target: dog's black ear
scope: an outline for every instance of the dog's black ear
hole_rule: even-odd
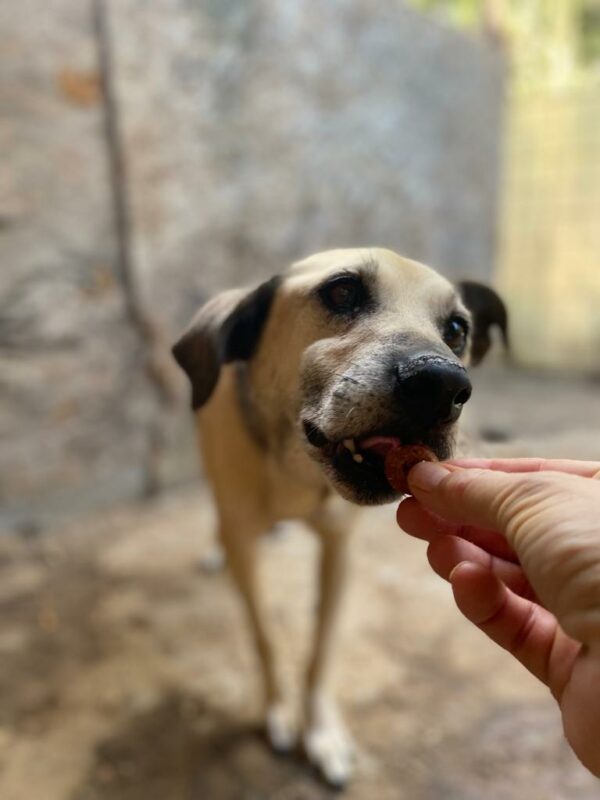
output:
[[[477,282],[469,281],[464,281],[456,285],[464,303],[471,312],[473,320],[473,329],[471,349],[471,363],[475,366],[483,360],[491,345],[490,329],[496,325],[500,331],[506,351],[509,352],[508,321],[508,314],[505,304],[496,292],[489,287]]]
[[[233,361],[250,359],[257,347],[281,277],[276,276],[250,291],[232,290],[221,293],[207,303],[201,308],[188,329],[172,348],[174,358],[190,379],[192,390],[192,408],[196,410],[206,403],[218,382],[221,365]]]

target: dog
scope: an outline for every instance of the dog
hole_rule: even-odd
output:
[[[386,451],[396,443],[427,445],[442,461],[454,452],[460,414],[472,391],[467,366],[482,360],[490,346],[490,329],[497,325],[506,342],[507,320],[505,305],[493,290],[471,281],[455,286],[432,269],[384,248],[330,250],[293,264],[289,270],[253,288],[224,291],[203,306],[172,351],[177,362],[190,379],[202,458],[218,511],[219,535],[232,576],[244,601],[264,679],[266,732],[273,747],[281,752],[294,746],[295,736],[279,677],[257,580],[257,540],[277,522],[292,518],[303,520],[316,532],[321,544],[319,598],[316,627],[304,690],[304,750],[328,783],[342,787],[351,775],[353,745],[327,687],[327,674],[335,648],[336,619],[347,570],[348,533],[354,505],[383,504],[399,499],[387,480],[382,466]]]

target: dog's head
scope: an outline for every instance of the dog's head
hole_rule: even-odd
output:
[[[490,345],[489,328],[497,324],[506,340],[506,310],[493,290],[471,282],[454,286],[430,268],[384,249],[354,249],[323,252],[293,265],[290,271],[250,291],[235,290],[221,294],[205,305],[172,352],[191,380],[193,407],[200,408],[208,399],[217,383],[222,363],[245,361],[250,400],[267,446],[273,453],[283,452],[300,439],[309,456],[320,464],[339,493],[355,503],[368,504],[387,502],[397,496],[384,476],[383,461],[387,449],[396,443],[428,445],[441,460],[451,455],[459,416],[472,391],[466,365],[482,359]]]

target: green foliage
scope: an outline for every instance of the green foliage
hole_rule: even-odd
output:
[[[579,54],[582,63],[588,65],[600,65],[600,2],[596,1],[583,3],[578,22]]]
[[[409,0],[413,6],[461,27],[482,30],[487,22],[492,18],[508,48],[513,66],[516,85],[526,87],[542,84],[562,86],[598,75],[600,65],[600,0]]]
[[[432,12],[439,16],[447,19],[453,23],[461,27],[476,27],[480,19],[481,7],[481,0],[411,0],[412,5],[417,7],[424,11]]]

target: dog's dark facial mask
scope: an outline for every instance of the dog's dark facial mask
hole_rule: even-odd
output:
[[[391,446],[422,444],[433,450],[440,460],[452,455],[461,410],[472,394],[467,368],[471,349],[481,358],[489,346],[489,327],[495,323],[506,330],[506,318],[497,318],[496,310],[505,308],[495,293],[485,287],[469,286],[469,299],[477,298],[479,304],[475,318],[462,298],[461,287],[454,287],[430,268],[403,259],[387,251],[369,251],[369,258],[350,257],[351,250],[340,259],[340,269],[330,269],[314,291],[314,301],[329,326],[330,334],[306,348],[301,365],[301,424],[310,455],[321,465],[336,489],[346,498],[361,505],[392,501],[397,495],[384,476],[384,458]],[[492,309],[485,307],[485,300],[493,300]]]

